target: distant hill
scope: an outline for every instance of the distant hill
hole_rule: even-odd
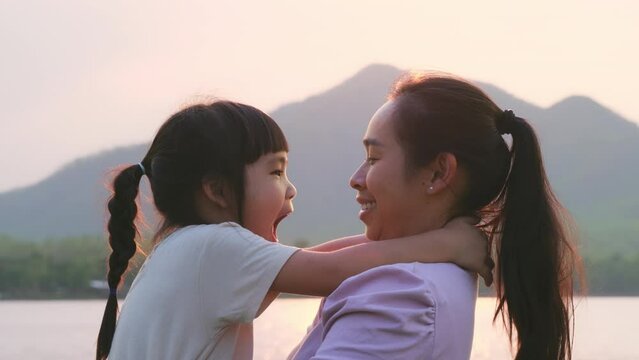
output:
[[[530,104],[492,85],[478,83],[501,107],[513,109],[517,115],[528,118],[540,135],[547,169],[552,184],[561,199],[579,222],[589,252],[620,252],[639,246],[639,192],[636,185],[639,178],[639,127],[589,98],[578,96],[569,97],[546,109]],[[314,242],[361,231],[353,190],[348,187],[348,178],[364,158],[361,139],[371,115],[383,103],[389,87],[402,71],[393,67],[382,65],[371,65],[335,87],[305,100],[283,106],[271,114],[283,128],[290,143],[290,176],[298,188],[295,213],[281,225],[280,238],[287,243],[305,239]],[[0,194],[0,232],[21,238],[37,240],[49,237],[103,233],[104,229],[107,170],[119,165],[139,162],[147,145],[137,145],[108,151],[74,161],[43,181],[32,186]],[[147,205],[146,214],[152,219],[152,212]]]

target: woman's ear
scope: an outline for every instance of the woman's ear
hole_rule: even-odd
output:
[[[426,192],[429,194],[435,194],[449,187],[454,180],[458,170],[458,165],[455,154],[445,152],[443,153],[439,153],[431,163],[429,167],[430,171],[428,173],[427,179],[424,183],[427,188]]]
[[[219,179],[209,178],[202,181],[202,190],[204,194],[208,200],[214,203],[221,208],[225,209],[229,207],[229,198],[230,192],[228,187],[225,182]]]

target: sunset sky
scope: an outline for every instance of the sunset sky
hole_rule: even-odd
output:
[[[0,0],[0,169],[0,192],[42,180],[62,165],[78,157],[118,146],[150,141],[160,123],[183,104],[208,94],[245,102],[268,111],[332,87],[371,63],[389,64],[404,69],[436,69],[491,83],[537,105],[548,106],[571,94],[587,95],[632,121],[639,123],[639,45],[639,2],[627,0],[585,0],[520,2],[516,1],[265,1],[124,1],[120,0],[98,1],[74,0],[60,1]]]

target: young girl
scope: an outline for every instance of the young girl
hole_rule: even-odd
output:
[[[114,194],[107,204],[111,215],[108,225],[110,247],[108,279],[110,291],[98,339],[96,359],[129,359],[252,359],[252,322],[280,292],[324,296],[330,293],[345,279],[368,269],[389,263],[450,261],[481,273],[489,284],[492,280],[484,235],[471,224],[457,219],[443,229],[391,242],[370,242],[362,235],[333,241],[308,250],[281,245],[277,241],[277,225],[293,211],[292,200],[297,192],[286,176],[288,146],[282,131],[270,117],[253,107],[226,101],[192,106],[173,115],[162,125],[142,162],[124,169],[113,179]],[[137,250],[135,220],[137,213],[136,199],[140,180],[144,174],[149,178],[154,201],[163,221],[154,239],[155,247],[132,284],[116,328],[117,304],[116,290],[131,258]]]

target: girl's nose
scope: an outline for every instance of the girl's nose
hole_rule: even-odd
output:
[[[290,180],[289,179],[286,194],[286,198],[289,200],[294,198],[296,196],[297,192],[296,188]]]
[[[351,177],[349,183],[352,188],[357,190],[359,191],[365,188],[366,168],[367,163],[365,161],[355,172]]]

